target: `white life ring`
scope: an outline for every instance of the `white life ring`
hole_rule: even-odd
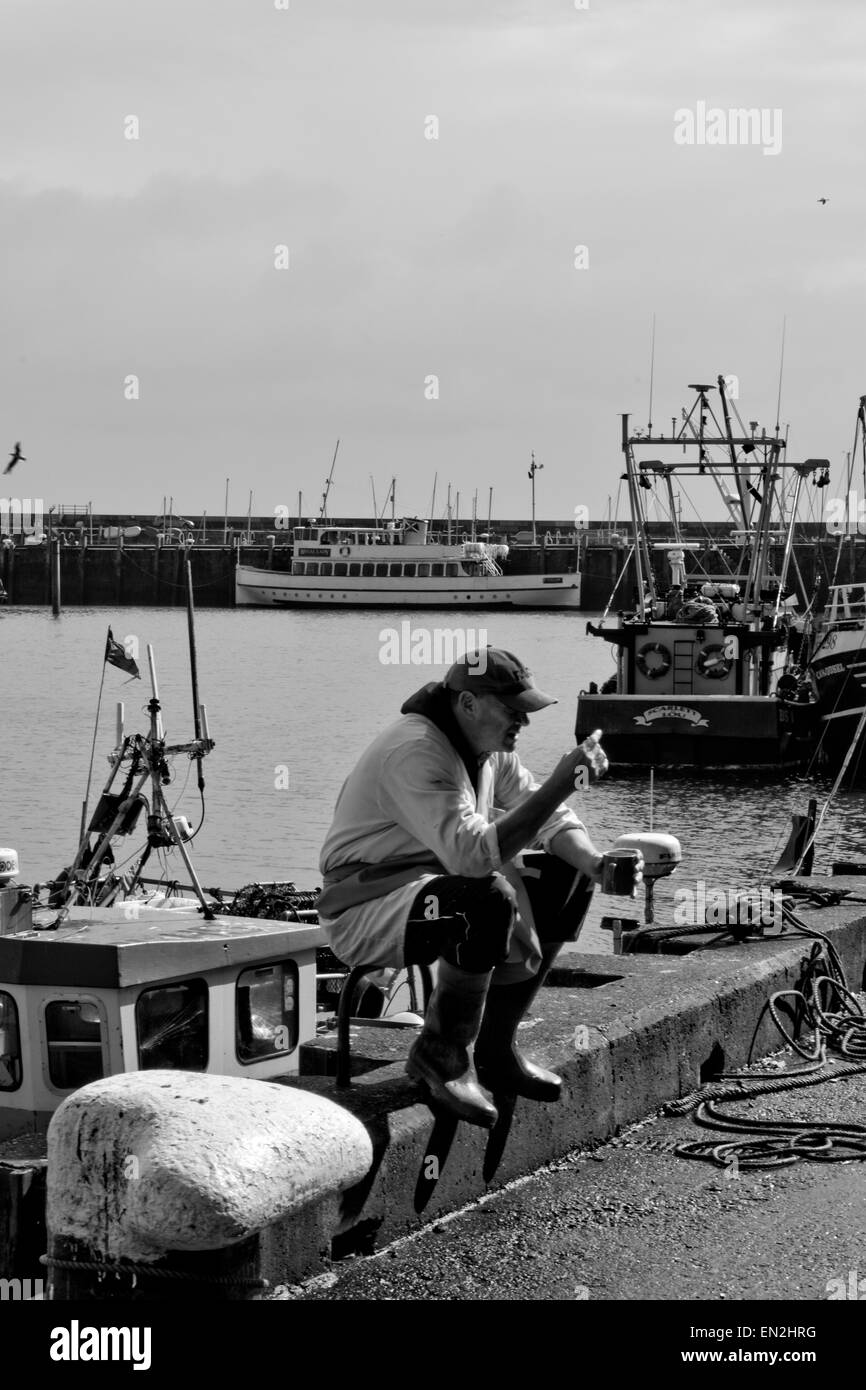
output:
[[[639,671],[646,677],[653,680],[663,677],[671,667],[671,655],[669,649],[660,643],[646,643],[636,652],[636,663]]]
[[[708,643],[700,649],[696,662],[696,671],[703,679],[723,679],[727,677],[732,667],[732,660],[728,657],[724,645],[717,643]]]
[[[351,554],[351,550],[349,546],[341,546],[339,552],[341,556],[345,556],[347,557]]]

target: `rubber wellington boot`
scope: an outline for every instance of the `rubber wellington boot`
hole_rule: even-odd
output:
[[[476,1047],[476,1060],[479,1074],[484,1084],[511,1094],[541,1102],[552,1102],[559,1099],[562,1087],[561,1078],[553,1072],[530,1061],[521,1053],[515,1043],[518,1026],[539,990],[559,950],[559,945],[543,950],[541,967],[537,975],[528,981],[491,988],[488,995],[484,1016]]]
[[[410,1050],[405,1069],[409,1076],[426,1084],[433,1100],[458,1118],[475,1125],[490,1129],[498,1120],[498,1113],[490,1095],[480,1086],[473,1061],[473,1050],[480,1026],[491,974],[469,974],[440,959],[437,970],[437,983],[427,1008],[422,1032]]]

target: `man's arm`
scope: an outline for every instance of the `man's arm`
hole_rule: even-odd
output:
[[[601,881],[603,862],[603,856],[594,846],[585,830],[565,828],[551,838],[549,849],[557,857],[576,868],[596,883]]]
[[[597,778],[607,765],[602,749],[590,738],[584,744],[567,753],[559,762],[551,775],[527,798],[496,821],[500,855],[503,861],[509,860],[532,843],[545,823],[565,799],[574,792],[578,768],[587,768],[590,780]],[[577,852],[576,847],[569,841],[569,854]],[[563,831],[553,837],[557,840],[567,832]],[[571,829],[570,834],[580,836],[581,832]],[[583,867],[583,863],[576,863],[575,867]]]

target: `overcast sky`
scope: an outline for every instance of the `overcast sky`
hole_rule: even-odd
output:
[[[220,0],[4,0],[0,12],[1,451],[20,439],[27,459],[3,485],[7,492],[108,511],[159,512],[166,493],[180,512],[221,512],[227,475],[233,511],[298,505],[314,514],[339,436],[330,514],[369,513],[371,473],[380,503],[396,474],[398,512],[426,512],[438,470],[437,514],[450,481],[466,515],[476,488],[482,516],[493,486],[495,515],[528,516],[530,450],[536,451],[538,515],[569,519],[579,504],[600,516],[618,487],[620,411],[647,423],[652,313],[657,316],[654,423],[666,425],[688,398],[687,383],[736,374],[742,418],[775,424],[782,320],[788,316],[781,418],[790,425],[789,457],[828,456],[838,480],[866,379],[866,178],[866,7],[852,0],[661,0],[452,0]],[[676,144],[675,112],[762,107],[775,122],[775,144]],[[289,247],[288,270],[274,267],[278,246]]]

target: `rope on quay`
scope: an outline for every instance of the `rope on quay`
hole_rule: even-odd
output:
[[[786,920],[798,933],[816,938],[804,969],[799,989],[776,991],[764,1006],[787,1044],[809,1063],[805,1066],[776,1077],[743,1072],[719,1073],[719,1080],[663,1107],[665,1115],[680,1116],[693,1113],[696,1124],[743,1136],[730,1142],[717,1139],[671,1144],[671,1151],[681,1158],[708,1161],[720,1167],[766,1168],[788,1166],[804,1159],[821,1162],[866,1160],[866,1125],[856,1123],[771,1120],[734,1115],[719,1110],[719,1104],[786,1091],[866,1072],[866,1015],[857,997],[849,990],[839,955],[829,937],[810,928],[787,909]],[[778,1014],[781,1000],[797,1001],[789,1011],[815,1033],[813,1049],[807,1051],[784,1026]],[[841,1055],[828,1059],[828,1048]]]

